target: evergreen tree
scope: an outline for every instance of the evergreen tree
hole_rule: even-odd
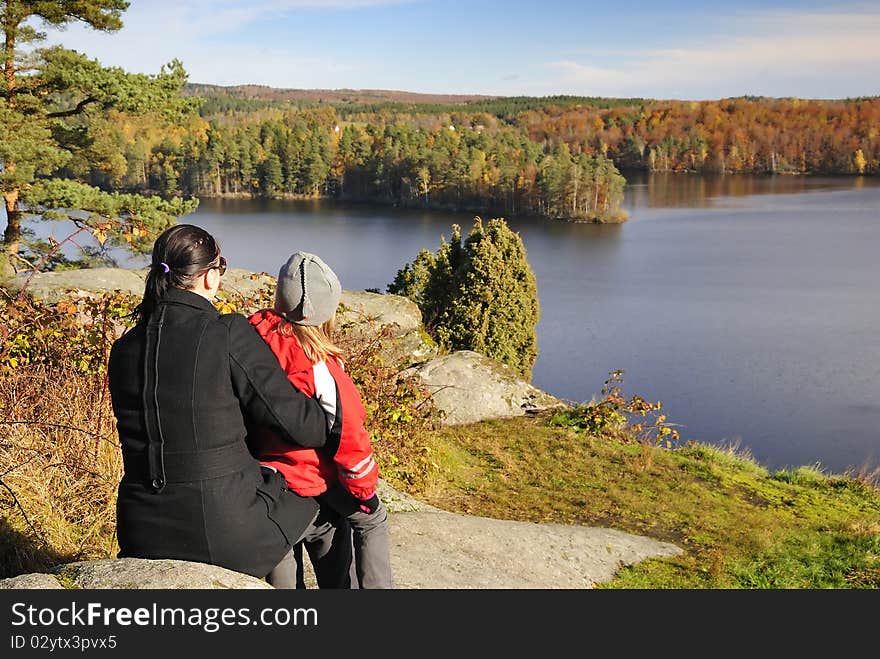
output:
[[[455,225],[450,243],[443,242],[435,255],[423,249],[412,264],[406,264],[387,288],[390,293],[403,295],[413,300],[421,309],[427,326],[441,345],[450,350],[474,350],[506,364],[529,380],[537,354],[537,338],[535,328],[540,317],[536,281],[527,260],[524,246],[518,234],[510,230],[502,218],[491,219],[485,226],[478,216],[472,230],[463,244],[459,228]]]
[[[5,37],[2,52],[3,75],[0,84],[0,187],[8,219],[3,242],[8,255],[18,255],[23,213],[50,219],[68,218],[80,227],[91,231],[101,243],[109,237],[125,238],[132,246],[146,249],[152,242],[151,237],[197,206],[195,201],[104,192],[79,180],[61,177],[62,167],[73,159],[74,153],[94,146],[99,138],[101,120],[112,111],[161,114],[170,122],[195,108],[193,102],[183,100],[178,94],[187,77],[180,63],[175,61],[157,75],[128,74],[117,68],[106,68],[76,52],[58,47],[40,48],[22,54],[22,47],[42,41],[46,36],[31,26],[34,21],[60,28],[79,21],[98,31],[113,32],[122,28],[121,13],[129,6],[125,0],[0,0],[0,29]],[[116,162],[96,164],[113,178],[124,173]],[[95,155],[106,152],[99,148],[93,148]]]
[[[437,268],[435,255],[427,250],[421,249],[412,264],[408,263],[398,271],[393,282],[388,285],[388,292],[409,298],[418,305],[423,315],[423,322],[426,326],[432,324],[436,315],[432,309],[438,306],[425,297],[425,292],[429,287],[429,283]]]
[[[264,196],[271,197],[277,194],[281,189],[284,181],[283,177],[281,161],[277,154],[271,153],[267,159],[260,165],[260,188]]]

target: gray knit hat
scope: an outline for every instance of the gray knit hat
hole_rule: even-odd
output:
[[[306,326],[318,326],[334,317],[341,298],[342,289],[336,274],[316,255],[305,252],[295,252],[282,267],[279,272],[274,309],[293,323]]]

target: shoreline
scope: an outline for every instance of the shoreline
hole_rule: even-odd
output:
[[[326,202],[367,206],[381,208],[448,212],[453,213],[469,213],[486,218],[497,217],[505,218],[514,217],[536,218],[545,221],[590,224],[621,224],[629,219],[629,213],[622,208],[607,219],[596,217],[580,218],[561,217],[519,212],[496,212],[487,207],[478,208],[473,206],[458,206],[451,204],[428,205],[414,204],[403,204],[378,200],[337,197],[329,195],[307,195],[296,193],[283,193],[270,196],[264,196],[241,192],[193,195],[200,200],[206,200],[287,201]]]

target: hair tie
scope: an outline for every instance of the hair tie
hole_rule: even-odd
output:
[[[160,262],[160,264],[158,264],[164,268],[164,273],[169,273],[170,271],[170,269],[167,263],[163,262]]]

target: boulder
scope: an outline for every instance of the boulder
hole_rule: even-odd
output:
[[[381,332],[387,333],[387,339],[380,354],[387,365],[404,366],[430,358],[437,354],[437,347],[422,329],[422,319],[421,312],[415,303],[401,296],[360,291],[343,291],[341,301],[341,309],[336,318],[337,326],[350,331],[354,337],[363,340],[368,340]]]
[[[123,558],[71,563],[60,566],[55,570],[70,587],[85,589],[145,589],[150,588],[173,589],[272,589],[270,585],[263,580],[213,565],[186,561],[165,559],[155,560],[131,558]]]
[[[85,589],[146,589],[150,588],[173,589],[272,589],[269,584],[260,579],[213,565],[168,559],[154,560],[129,558],[69,563],[56,570],[64,577],[71,580],[73,587]]]
[[[405,370],[400,375],[416,375],[424,386],[431,392],[435,405],[445,413],[444,423],[448,425],[470,423],[492,418],[519,416],[529,412],[564,405],[562,401],[533,386],[524,380],[508,366],[472,351],[458,351],[428,361]]]
[[[63,587],[56,577],[50,574],[34,573],[0,580],[0,589],[63,589]]]
[[[29,278],[29,275],[19,274],[13,285],[17,290],[26,285],[28,292],[38,299],[46,303],[53,304],[72,292],[81,295],[85,295],[119,290],[133,295],[142,296],[144,291],[146,270],[137,270],[101,267],[88,269],[68,270],[39,273]]]

